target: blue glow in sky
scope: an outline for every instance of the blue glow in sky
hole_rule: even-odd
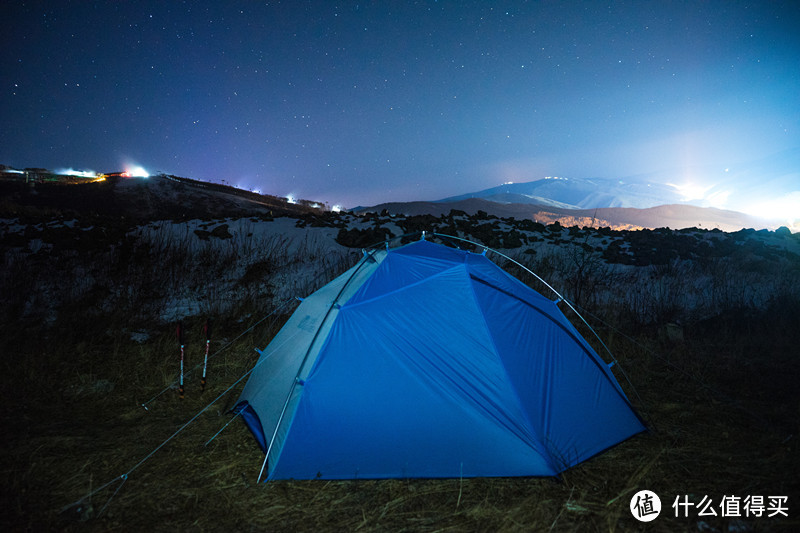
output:
[[[0,13],[4,27],[0,49],[0,163],[15,166],[71,167],[113,172],[129,161],[157,171],[348,206],[388,201],[431,200],[495,186],[506,181],[529,181],[547,176],[588,177],[625,177],[655,174],[681,187],[722,191],[724,196],[726,178],[742,166],[800,146],[800,6],[795,2],[433,2],[79,1],[2,2]]]

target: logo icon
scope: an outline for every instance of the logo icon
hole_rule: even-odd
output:
[[[659,497],[654,492],[647,490],[641,490],[635,494],[631,499],[630,508],[632,515],[638,520],[642,522],[649,522],[655,519],[659,514],[661,510],[661,502]]]

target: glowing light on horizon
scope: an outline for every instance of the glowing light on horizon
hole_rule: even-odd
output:
[[[745,213],[767,219],[784,221],[792,225],[800,221],[800,191],[795,191],[780,198],[759,202],[742,209]]]
[[[55,174],[61,175],[74,176],[88,178],[97,178],[99,175],[95,172],[90,170],[82,171],[75,170],[71,168],[66,169],[59,169],[55,171]]]
[[[338,205],[334,205],[331,207],[331,211],[334,212],[340,212],[343,210],[342,206]]]
[[[130,166],[126,167],[125,174],[130,177],[140,177],[147,178],[151,175],[141,166],[135,165]]]
[[[705,199],[706,203],[710,206],[722,209],[728,208],[728,200],[730,196],[732,191],[725,190],[727,191],[721,191],[715,192],[709,195]]]
[[[697,185],[688,181],[687,183],[681,185],[670,183],[665,184],[672,187],[674,187],[681,195],[681,201],[701,200],[706,199],[707,194],[714,186],[705,186]]]
[[[288,203],[293,204],[297,203],[296,202],[296,200],[294,196],[290,194],[291,195],[287,195],[286,199]]]

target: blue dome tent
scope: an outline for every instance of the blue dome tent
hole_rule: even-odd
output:
[[[557,474],[646,429],[608,367],[551,300],[531,289],[483,256],[422,240],[404,246],[367,251],[359,263],[305,299],[261,354],[236,406],[264,453],[266,479],[438,478],[448,477],[549,476]]]

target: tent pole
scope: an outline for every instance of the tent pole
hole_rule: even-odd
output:
[[[614,364],[616,364],[630,386],[636,395],[640,402],[642,401],[636,389],[614,355],[596,331],[567,299],[548,283],[533,271],[507,255],[494,249],[486,247],[481,244],[464,238],[433,232],[432,235],[442,238],[458,240],[479,246],[484,246],[484,250],[483,254],[485,255],[487,250],[491,251],[516,265],[526,271],[547,287],[574,312],[577,317],[586,325],[611,358]]]
[[[266,451],[266,456],[256,483],[259,483],[263,474],[270,453],[275,441],[280,426],[287,410],[297,384],[301,382],[300,376],[323,325],[324,325],[333,309],[338,306],[338,301],[351,281],[359,271],[363,265],[367,263],[367,259],[373,256],[377,250],[373,250],[368,254],[364,250],[365,254],[358,266],[350,277],[343,285],[339,292],[329,307],[324,317],[320,323],[299,366],[294,380],[291,385]]]
[[[265,458],[262,464],[262,466],[257,479],[256,483],[257,485],[260,481],[268,461],[268,453],[265,453]]]

